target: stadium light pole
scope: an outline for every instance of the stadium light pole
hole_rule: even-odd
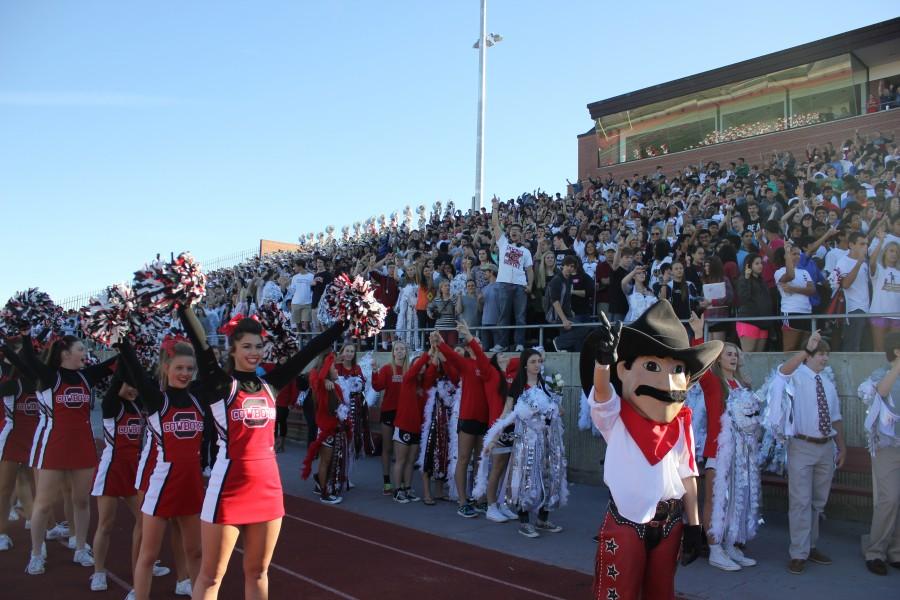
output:
[[[479,50],[479,90],[476,139],[476,170],[475,193],[472,204],[473,212],[479,212],[483,204],[483,193],[484,177],[483,173],[484,159],[484,129],[486,94],[486,68],[487,48],[503,40],[501,35],[487,33],[487,0],[481,0],[481,18],[480,37],[473,47]]]

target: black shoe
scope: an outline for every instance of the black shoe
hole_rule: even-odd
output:
[[[894,561],[896,562],[891,562],[889,563],[891,567],[898,569],[900,569],[900,561]]]
[[[881,576],[887,576],[887,566],[883,560],[879,559],[874,559],[872,560],[867,560],[866,565],[867,569],[872,573]]]

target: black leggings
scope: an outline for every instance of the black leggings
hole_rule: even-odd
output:
[[[307,440],[308,444],[312,444],[316,439],[318,435],[318,431],[315,418],[316,412],[315,402],[313,398],[313,394],[309,392],[304,400],[303,407],[303,412],[307,425]]]
[[[518,511],[519,523],[525,524],[529,523],[530,519],[530,513],[527,511]],[[538,512],[539,521],[544,522],[548,521],[549,515],[549,511],[541,507]]]
[[[287,421],[290,409],[288,407],[276,406],[276,437],[286,437],[287,433]]]

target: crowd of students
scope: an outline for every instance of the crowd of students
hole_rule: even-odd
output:
[[[397,332],[380,338],[385,349],[395,336],[419,350],[426,346],[427,330],[435,327],[453,336],[455,319],[465,318],[486,349],[519,351],[541,339],[535,326],[546,326],[543,346],[570,351],[580,342],[579,324],[594,322],[601,309],[614,319],[630,321],[660,297],[670,301],[685,324],[691,312],[704,312],[716,339],[732,339],[747,351],[800,349],[813,328],[810,316],[837,350],[883,350],[884,335],[900,328],[900,319],[889,317],[834,319],[830,314],[900,313],[900,206],[896,182],[900,152],[891,132],[875,132],[867,136],[859,133],[840,143],[808,148],[805,157],[778,151],[752,164],[741,157],[730,163],[709,162],[667,174],[661,169],[631,178],[593,177],[571,184],[567,195],[536,191],[472,214],[436,205],[429,219],[422,215],[418,227],[392,219],[340,239],[329,237],[295,252],[262,256],[212,274],[210,292],[199,316],[210,334],[233,314],[247,314],[266,301],[279,302],[302,331],[318,331],[316,310],[325,287],[338,273],[359,274],[373,283],[378,300],[389,308],[386,328]],[[568,274],[562,266],[567,256],[573,258]]]

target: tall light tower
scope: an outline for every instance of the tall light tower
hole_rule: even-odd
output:
[[[475,193],[472,204],[473,212],[479,212],[483,204],[483,195],[484,177],[483,173],[484,153],[484,129],[486,94],[486,66],[487,48],[502,41],[502,36],[493,33],[487,34],[487,0],[481,0],[481,18],[480,37],[473,47],[479,50],[479,91],[476,142],[476,170]]]

